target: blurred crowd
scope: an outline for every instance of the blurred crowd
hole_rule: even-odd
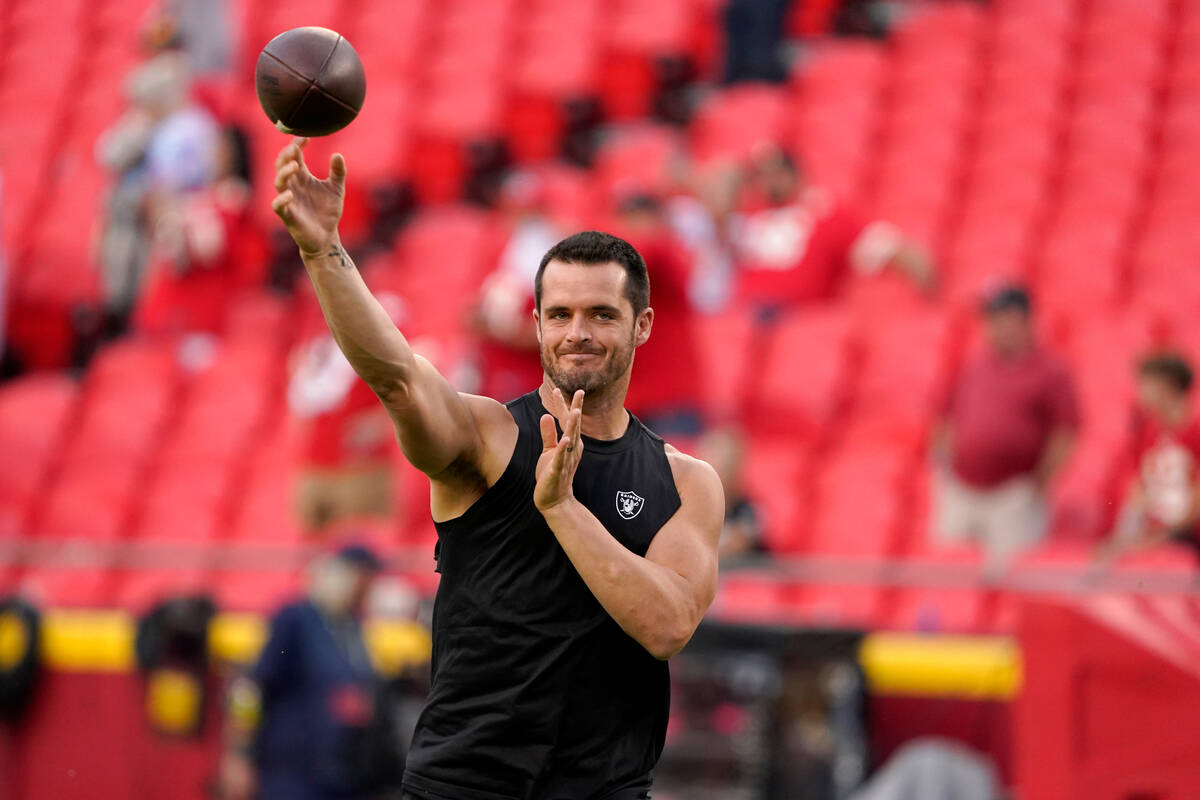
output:
[[[628,182],[611,188],[596,219],[572,216],[537,169],[505,169],[489,202],[496,228],[489,269],[461,326],[471,333],[465,367],[451,376],[461,389],[508,401],[542,381],[534,323],[533,280],[541,257],[555,242],[586,225],[599,225],[631,242],[645,258],[653,286],[654,334],[638,352],[627,405],[649,428],[714,465],[726,492],[726,518],[720,546],[723,565],[757,564],[771,557],[767,519],[744,473],[749,387],[731,387],[728,407],[707,405],[696,387],[708,356],[695,329],[703,316],[737,310],[752,320],[752,340],[763,344],[788,314],[840,304],[856,284],[886,276],[932,307],[950,305],[940,291],[937,259],[917,237],[812,181],[801,154],[764,141],[745,161],[698,164],[681,152],[669,181]],[[123,86],[129,109],[96,143],[95,157],[112,175],[94,247],[102,285],[102,307],[79,310],[79,364],[106,342],[121,336],[157,337],[176,343],[182,368],[200,370],[218,356],[229,311],[243,292],[279,291],[311,306],[295,253],[275,246],[261,210],[252,209],[252,150],[247,129],[223,116],[217,94],[236,50],[224,0],[166,0],[146,19],[140,35],[147,56]],[[1049,539],[1054,486],[1077,449],[1082,424],[1075,377],[1039,324],[1038,298],[1024,285],[997,282],[977,300],[981,346],[969,350],[947,383],[928,442],[931,500],[928,540],[933,548],[978,547],[988,576],[999,577],[1018,558]],[[256,784],[276,786],[267,796],[300,797],[310,769],[330,769],[321,779],[342,786],[359,779],[339,772],[345,764],[311,764],[291,735],[305,727],[331,738],[374,718],[374,677],[356,617],[379,564],[369,550],[343,549],[314,570],[309,595],[276,615],[262,660],[232,691],[230,744],[221,779],[227,797],[251,797]],[[346,520],[400,515],[391,424],[373,394],[355,374],[317,317],[294,337],[285,396],[290,414],[305,424],[304,471],[295,491],[295,514],[314,541]],[[1200,553],[1200,423],[1193,395],[1193,365],[1180,352],[1146,351],[1128,374],[1135,399],[1119,461],[1110,466],[1104,536],[1094,549],[1100,566],[1134,551],[1171,544]],[[787,2],[729,2],[726,81],[782,79],[780,24]],[[300,686],[273,654],[283,646],[300,648],[321,685]],[[405,297],[380,291],[379,299],[403,331],[407,314]],[[380,240],[378,229],[347,245],[357,257]],[[4,349],[4,260],[0,252],[0,354]],[[337,704],[314,710],[327,695],[337,695]],[[868,4],[845,3],[851,18]]]
[[[763,519],[741,477],[744,406],[705,408],[695,386],[706,357],[693,328],[699,315],[739,308],[752,318],[761,343],[781,316],[837,302],[852,284],[889,271],[907,281],[931,304],[939,304],[937,264],[922,244],[885,219],[875,219],[808,179],[802,156],[765,141],[744,163],[694,164],[681,152],[669,181],[627,182],[610,190],[598,221],[573,218],[550,198],[545,178],[535,169],[504,172],[492,199],[498,231],[494,259],[465,325],[475,338],[459,388],[509,400],[540,382],[533,322],[533,274],[542,254],[559,239],[584,225],[600,224],[631,241],[645,257],[653,284],[654,334],[639,354],[627,406],[653,429],[704,454],[722,473],[730,512],[722,550],[727,559],[764,554]],[[96,143],[96,157],[112,176],[95,245],[103,290],[103,308],[80,311],[82,360],[104,341],[127,333],[176,340],[185,365],[198,369],[213,358],[234,297],[266,287],[273,258],[269,230],[251,208],[251,149],[245,129],[221,117],[217,95],[234,49],[224,4],[173,0],[153,9],[140,34],[147,57],[125,81],[128,110]],[[948,546],[976,540],[997,572],[1047,536],[1049,494],[1078,437],[1080,419],[1070,370],[1037,334],[1036,299],[1021,285],[997,285],[979,302],[986,346],[958,366],[930,441],[934,494],[930,540]],[[308,470],[297,491],[297,513],[309,532],[319,532],[341,518],[395,514],[388,420],[319,325],[296,343],[287,395],[292,414],[309,422]],[[1182,355],[1150,352],[1135,372],[1138,403],[1122,463],[1113,467],[1112,518],[1100,558],[1169,540],[1196,545],[1194,530],[1200,511],[1200,433],[1190,403],[1191,367]],[[731,37],[726,80],[778,79],[778,63],[754,61],[755,43],[778,33],[780,8],[732,3],[726,22]],[[386,296],[389,312],[403,326],[404,297]],[[291,292],[295,274],[273,283]]]

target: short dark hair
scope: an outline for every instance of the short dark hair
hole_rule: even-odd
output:
[[[599,265],[609,263],[616,263],[622,266],[626,274],[625,295],[631,304],[635,317],[649,306],[650,284],[645,261],[633,246],[621,238],[600,231],[583,231],[565,238],[552,247],[542,258],[535,279],[535,301],[537,310],[541,309],[543,277],[547,265],[552,261],[583,265]]]
[[[1186,393],[1190,391],[1193,381],[1193,371],[1187,360],[1182,356],[1173,352],[1158,352],[1143,357],[1138,366],[1138,372],[1140,376],[1158,378],[1164,380],[1181,393]]]
[[[986,315],[1005,311],[1018,310],[1028,317],[1032,312],[1032,301],[1029,292],[1023,286],[1015,284],[1008,284],[998,288],[985,298],[981,308]]]

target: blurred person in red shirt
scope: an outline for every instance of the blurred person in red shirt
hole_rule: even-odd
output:
[[[1111,556],[1133,549],[1149,547],[1171,541],[1198,548],[1197,524],[1200,519],[1200,423],[1192,404],[1193,369],[1184,358],[1172,353],[1157,353],[1145,357],[1139,364],[1137,374],[1137,409],[1129,437],[1125,474],[1130,477],[1116,526],[1107,539],[1103,552]]]
[[[264,262],[264,247],[249,214],[250,190],[249,146],[244,132],[232,125],[222,132],[217,178],[210,184],[160,197],[154,225],[155,255],[151,262],[147,285],[136,311],[135,326],[142,331],[154,334],[222,333],[229,302],[240,289],[261,283],[260,267]]]
[[[286,397],[292,413],[307,423],[307,443],[304,455],[305,467],[296,490],[297,513],[307,534],[316,536],[343,520],[366,517],[391,518],[397,511],[393,490],[392,455],[394,439],[391,421],[366,383],[360,380],[330,334],[323,332],[307,340],[295,353]],[[402,316],[402,304],[398,296],[381,291],[377,296],[394,318]]]
[[[633,192],[618,200],[615,225],[618,234],[631,243],[644,258],[654,294],[654,335],[635,352],[639,378],[631,381],[625,405],[653,431],[664,436],[697,436],[705,427],[696,384],[701,367],[694,329],[694,311],[690,300],[691,254],[676,237],[659,198],[646,193]]]
[[[1079,416],[1073,382],[1065,365],[1038,344],[1032,321],[1032,305],[1028,293],[1018,286],[1002,287],[989,296],[983,307],[987,349],[963,365],[952,387],[934,443],[934,456],[941,466],[935,479],[934,540],[947,545],[971,538],[983,544],[989,569],[1001,569],[1018,553],[1039,541],[1045,535],[1047,520],[1045,497],[1048,487],[1067,460],[1074,445]]]
[[[726,508],[718,552],[723,566],[728,566],[731,562],[751,560],[755,557],[769,554],[761,512],[754,500],[746,493],[743,480],[744,440],[740,434],[730,429],[721,429],[705,434],[699,445],[700,455],[715,469],[721,481],[726,503]]]
[[[541,179],[531,172],[515,172],[501,185],[500,210],[509,232],[493,271],[486,277],[480,292],[474,323],[480,335],[479,353],[480,385],[479,393],[504,402],[524,394],[528,386],[540,381],[541,367],[536,355],[538,347],[533,319],[534,304],[533,281],[543,254],[565,235],[546,213],[545,189]]]
[[[868,220],[822,188],[809,183],[796,161],[785,151],[772,147],[761,152],[754,158],[745,183],[744,210],[733,222],[732,238],[737,269],[737,298],[759,310],[772,311],[836,297],[851,274],[871,275],[893,265],[924,289],[932,286],[936,277],[929,254],[889,222]]]

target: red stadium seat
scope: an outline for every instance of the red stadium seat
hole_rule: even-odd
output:
[[[759,624],[772,622],[779,623],[788,620],[787,594],[782,583],[774,575],[749,572],[738,572],[723,578],[709,613],[712,617],[725,622],[747,621]]]
[[[38,497],[38,492],[67,430],[77,402],[78,387],[75,381],[64,375],[32,375],[0,387],[0,450],[10,456],[0,459],[0,537],[7,536],[9,531],[19,532]]]
[[[983,625],[984,603],[983,593],[979,589],[969,588],[905,587],[894,591],[886,601],[888,610],[884,619],[884,625],[889,628],[926,633],[976,633]]]
[[[894,418],[906,422],[919,424],[931,417],[946,389],[947,374],[950,352],[950,326],[946,315],[937,311],[920,311],[904,316],[891,315],[868,325],[868,338],[857,390],[857,413],[870,415],[878,419]]]
[[[711,95],[697,111],[690,127],[692,136],[691,148],[695,158],[702,162],[721,160],[739,163],[748,159],[756,148],[782,140],[788,113],[789,97],[785,89],[762,86],[745,86],[727,89]]]
[[[768,551],[776,553],[786,553],[800,550],[806,537],[807,471],[810,463],[806,452],[795,444],[768,440],[751,440],[747,445],[743,470],[743,481],[747,492],[761,511]]]
[[[298,598],[303,588],[300,567],[298,563],[296,569],[246,570],[234,570],[220,571],[212,575],[209,585],[218,608],[222,611],[252,613],[271,615],[281,606]]]
[[[110,606],[113,600],[111,575],[105,565],[94,564],[87,566],[58,566],[46,565],[27,568],[17,581],[18,591],[40,608],[92,608]]]
[[[820,433],[843,407],[847,396],[849,329],[848,317],[840,310],[813,309],[794,312],[783,317],[778,324],[761,330],[752,340],[751,353],[758,360],[756,381],[748,393],[747,423],[754,431],[780,433],[793,436],[814,436]]]
[[[703,354],[702,398],[704,407],[711,419],[721,421],[739,418],[742,407],[749,397],[751,374],[748,369],[753,332],[753,324],[748,315],[739,309],[719,314],[697,316],[693,324],[699,352]]]
[[[634,189],[655,192],[667,189],[672,179],[670,172],[672,161],[682,149],[682,142],[677,132],[664,126],[645,124],[630,127],[617,132],[601,145],[597,153],[595,167],[598,178],[611,197],[619,192]]]
[[[206,568],[193,563],[187,566],[128,568],[113,570],[113,600],[116,607],[143,615],[159,602],[176,596],[208,594],[211,584]]]
[[[83,465],[74,472],[63,473],[48,496],[36,534],[42,538],[58,540],[87,540],[110,543],[124,535],[136,486],[137,472],[127,464],[111,461],[100,461]]]
[[[787,594],[787,622],[805,627],[827,629],[868,629],[878,626],[881,609],[881,591],[872,585],[836,585],[808,584],[803,586],[791,587]]]

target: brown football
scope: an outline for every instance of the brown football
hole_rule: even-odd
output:
[[[292,29],[278,35],[263,48],[256,65],[255,80],[258,99],[268,118],[287,133],[303,136],[324,136],[342,129],[358,115],[364,101],[366,86],[365,73],[359,56],[347,40],[335,31],[326,28],[309,26]]]

